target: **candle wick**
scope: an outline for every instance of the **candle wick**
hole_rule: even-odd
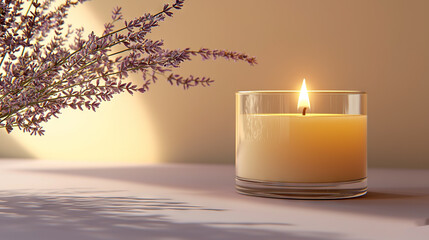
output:
[[[305,107],[304,106],[302,113],[303,116],[307,115],[306,114],[306,112],[307,108]]]

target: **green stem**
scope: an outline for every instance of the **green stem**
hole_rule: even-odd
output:
[[[55,91],[51,93],[54,94],[60,93],[71,88],[73,88],[82,84],[88,83],[94,80],[100,79],[101,78],[110,76],[120,74],[118,73],[122,73],[119,71],[115,71],[117,72],[111,72],[113,73],[106,74],[89,79],[82,82],[71,85],[65,88],[60,91]],[[136,67],[128,70],[126,71],[130,71],[140,69],[145,67]]]
[[[64,83],[66,79],[76,73],[80,73],[88,67],[92,65],[98,61],[96,60],[94,60],[90,62],[83,66],[78,69],[71,72],[70,73],[66,72],[67,75],[57,82],[52,85],[48,86],[41,91],[43,91],[48,90],[46,89],[50,88],[52,89],[60,84]],[[125,52],[130,50],[132,49],[126,49],[121,51],[108,55],[108,57]],[[81,59],[71,66],[72,67],[83,59],[83,56]],[[108,46],[109,47],[105,47],[108,48],[115,45],[120,43],[121,42],[117,42],[116,44]]]

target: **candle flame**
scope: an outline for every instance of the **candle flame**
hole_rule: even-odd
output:
[[[304,78],[301,89],[298,102],[298,110],[306,108],[306,109],[310,109],[310,103],[308,95],[308,93],[305,82],[305,78]],[[305,114],[305,109],[304,112]]]

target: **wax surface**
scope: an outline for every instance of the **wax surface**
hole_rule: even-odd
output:
[[[367,127],[367,117],[360,115],[330,114],[308,114],[304,116],[300,114],[243,114],[238,116],[237,136],[236,165],[237,176],[244,178],[258,180],[299,183],[352,181],[366,177],[367,161],[366,139]]]

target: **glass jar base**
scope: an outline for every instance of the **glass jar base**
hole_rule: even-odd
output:
[[[318,199],[322,200],[337,199],[342,199],[359,197],[365,195],[367,192],[367,178],[364,178],[356,180],[343,182],[317,183],[296,183],[276,182],[253,180],[243,178],[236,176],[236,189],[238,193],[247,195],[263,197],[293,199]]]

